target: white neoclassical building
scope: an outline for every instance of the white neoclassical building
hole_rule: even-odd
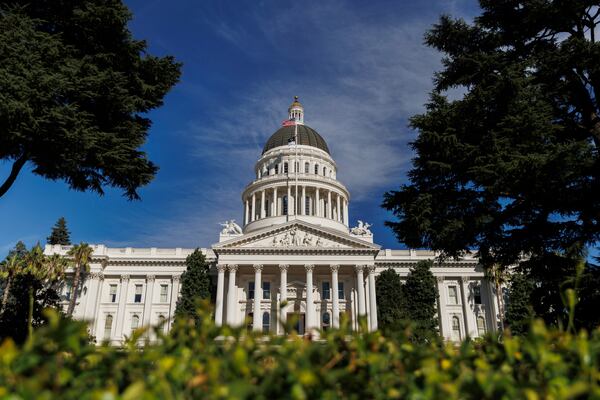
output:
[[[211,264],[217,283],[215,323],[236,326],[249,322],[248,329],[279,334],[283,332],[281,322],[295,315],[296,329],[300,334],[339,326],[341,313],[346,315],[354,329],[358,329],[358,316],[365,316],[370,330],[377,330],[376,274],[391,267],[404,278],[418,261],[437,258],[435,253],[425,250],[400,250],[382,249],[374,243],[369,224],[358,221],[358,226],[351,227],[349,217],[350,192],[337,178],[337,166],[323,137],[304,123],[304,108],[296,99],[288,109],[289,119],[268,140],[255,166],[255,179],[241,192],[244,215],[242,228],[233,221],[224,222],[218,243],[202,250]],[[181,248],[112,248],[95,244],[90,271],[80,289],[74,316],[89,321],[91,332],[99,342],[107,339],[117,345],[137,327],[162,323],[167,330],[172,321],[179,291],[180,275],[185,271],[185,259],[194,250]],[[492,283],[487,281],[475,258],[466,258],[458,261],[448,260],[433,266],[440,295],[438,305],[440,332],[447,340],[459,340],[467,336],[476,337],[498,328],[498,302]],[[66,254],[69,246],[46,246],[46,253]],[[66,305],[71,289],[66,287],[63,293]]]

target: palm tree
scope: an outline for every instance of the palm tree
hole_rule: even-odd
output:
[[[498,311],[500,322],[501,330],[504,331],[504,321],[505,315],[504,308],[504,297],[502,291],[502,286],[505,285],[508,279],[509,275],[507,268],[502,266],[498,264],[494,264],[485,269],[485,274],[488,280],[490,280],[494,283],[496,295],[498,302],[499,309]]]
[[[30,275],[32,279],[28,279],[29,308],[28,313],[28,337],[31,338],[33,331],[32,322],[33,324],[34,294],[34,280],[42,280],[46,279],[46,272],[45,270],[46,258],[41,247],[38,243],[26,255],[24,261],[25,266],[23,272],[25,274]]]
[[[4,313],[8,302],[10,290],[14,280],[16,276],[23,272],[23,260],[15,254],[14,254],[0,264],[0,278],[7,280],[4,289],[2,299],[2,304],[0,310],[0,316]]]
[[[93,252],[93,248],[86,243],[82,242],[69,250],[68,255],[73,258],[74,270],[74,276],[72,284],[72,293],[67,311],[67,316],[72,316],[74,310],[82,272],[88,272],[90,267],[89,263],[91,259],[91,255]]]
[[[53,285],[60,279],[64,277],[66,268],[68,267],[68,261],[63,257],[57,254],[53,254],[53,255],[46,257],[44,267],[44,278],[49,286]]]

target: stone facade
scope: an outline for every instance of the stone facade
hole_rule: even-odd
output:
[[[255,167],[256,178],[242,192],[244,219],[242,228],[233,220],[225,222],[217,243],[203,251],[209,261],[217,283],[215,323],[239,326],[248,322],[248,329],[282,334],[281,323],[294,315],[297,322],[295,329],[302,334],[338,326],[342,315],[346,315],[354,329],[358,329],[358,316],[365,315],[370,330],[377,330],[376,275],[384,269],[394,268],[404,279],[419,260],[436,259],[436,254],[426,250],[398,250],[382,249],[374,242],[369,224],[359,221],[357,226],[351,227],[348,216],[350,193],[337,178],[337,168],[323,139],[311,128],[311,137],[300,136],[296,127],[304,125],[304,111],[297,99],[289,109],[289,129],[277,131],[268,143],[280,143],[283,135],[290,135],[289,144],[278,146],[267,145]],[[164,329],[170,328],[179,291],[179,279],[185,268],[185,259],[194,249],[132,248],[111,248],[95,244],[90,272],[81,286],[74,317],[89,321],[91,333],[100,341],[105,340],[118,344],[137,327],[164,322]],[[476,337],[498,328],[498,298],[475,258],[467,257],[461,260],[436,263],[432,270],[437,279],[440,296],[438,307],[441,334],[448,340],[459,340],[467,336]],[[69,246],[46,246],[46,253],[66,254]],[[63,293],[66,305],[70,289],[65,287]]]

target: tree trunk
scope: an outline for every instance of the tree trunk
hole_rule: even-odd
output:
[[[7,305],[9,297],[9,293],[12,285],[13,276],[9,276],[3,293],[2,304],[0,311],[0,315],[3,315]]]
[[[24,154],[15,161],[12,166],[11,171],[8,177],[5,181],[0,187],[0,198],[4,195],[12,185],[16,179],[20,171],[27,161],[26,155]]]
[[[76,303],[77,293],[77,289],[79,285],[80,275],[81,271],[81,267],[80,263],[76,263],[75,273],[72,285],[72,292],[67,313],[68,316],[71,317],[74,311],[74,308]]]
[[[31,339],[33,334],[32,320],[33,320],[34,298],[34,292],[33,285],[31,282],[29,285],[29,300],[28,321],[28,339]]]

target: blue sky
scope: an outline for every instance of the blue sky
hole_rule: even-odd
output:
[[[412,154],[407,145],[416,135],[407,126],[409,116],[421,112],[431,87],[433,71],[440,69],[440,54],[422,45],[424,32],[444,13],[469,19],[477,13],[477,2],[468,0],[413,1],[311,1],[293,2],[271,1],[192,1],[132,0],[126,2],[135,14],[130,26],[135,37],[147,39],[151,54],[173,55],[184,64],[182,80],[167,97],[164,107],[151,113],[153,124],[145,150],[161,168],[155,180],[140,191],[142,201],[128,201],[117,190],[108,190],[105,196],[68,190],[64,182],[47,181],[24,170],[13,187],[0,201],[0,257],[20,239],[31,245],[45,240],[51,227],[60,216],[66,216],[73,240],[117,246],[148,247],[207,247],[218,240],[219,222],[228,219],[242,220],[241,191],[253,176],[253,166],[266,140],[279,126],[294,95],[298,95],[305,108],[305,121],[325,138],[338,165],[338,178],[351,190],[350,219],[372,222],[376,242],[386,248],[402,247],[383,223],[392,217],[380,208],[384,191],[396,188],[405,181]],[[9,163],[0,164],[0,180],[8,174]]]

